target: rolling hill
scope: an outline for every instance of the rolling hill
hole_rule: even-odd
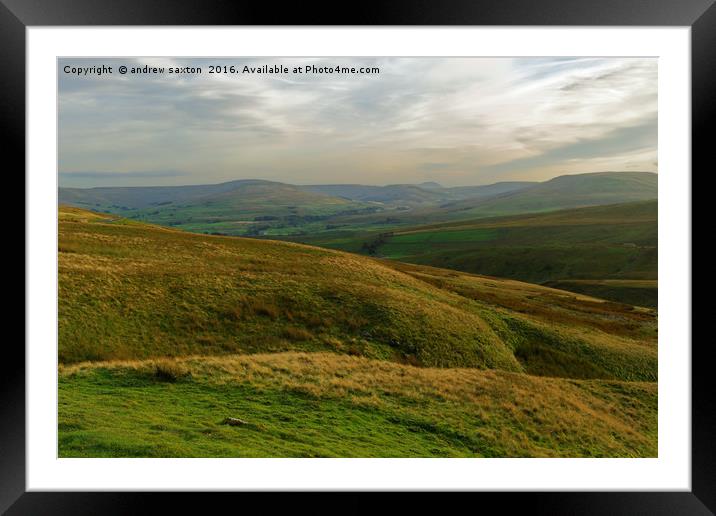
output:
[[[194,185],[159,187],[117,187],[77,188],[60,188],[58,194],[59,203],[76,206],[111,208],[118,210],[140,209],[172,203],[185,202],[231,191],[247,185],[272,184],[268,181],[254,180],[238,180],[219,184],[205,185]]]
[[[538,184],[477,203],[468,200],[456,202],[444,207],[449,212],[462,212],[462,216],[478,216],[482,217],[524,213],[532,213],[598,205],[605,205],[645,200],[657,199],[658,174],[646,172],[603,172],[560,176]]]
[[[360,185],[342,185],[311,185],[300,187],[305,190],[353,200],[391,204],[401,204],[410,205],[439,202],[445,199],[442,188],[427,188],[416,185],[392,185],[382,186]]]
[[[563,209],[622,203],[657,199],[657,174],[644,172],[605,172],[562,176],[540,183],[518,183],[516,188],[503,190],[500,183],[476,190],[469,187],[460,187],[466,198],[429,205],[414,205],[410,210],[356,214],[334,217],[331,221],[332,227],[325,228],[324,232],[341,231],[343,236],[347,236],[353,231],[370,231],[371,227],[380,231],[414,226],[509,215],[555,211]]]
[[[657,302],[658,214],[657,200],[564,210],[544,213],[475,219],[396,229],[392,231],[322,234],[299,238],[305,243],[414,263],[539,283],[627,303],[655,307]]]
[[[63,206],[59,214],[59,456],[654,456],[656,452],[656,312],[526,283],[366,257],[293,243],[196,234]],[[233,426],[225,423],[231,417],[241,420]]]
[[[484,186],[443,187],[436,183],[379,186],[361,185],[316,185],[300,186],[261,180],[242,180],[213,185],[165,187],[93,188],[89,189],[59,188],[59,203],[120,215],[137,220],[176,227],[192,232],[247,236],[288,237],[340,232],[345,235],[358,231],[384,231],[403,227],[500,215],[550,211],[567,208],[653,199],[657,197],[657,175],[652,173],[610,172],[557,177],[544,183],[522,182],[502,182]]]
[[[312,191],[359,201],[365,201],[412,206],[423,204],[435,204],[464,199],[478,199],[487,198],[527,188],[536,184],[532,182],[501,182],[489,185],[457,187],[446,188],[435,182],[428,182],[417,185],[406,184],[402,185],[372,186],[366,185],[311,185],[300,187],[305,190]]]
[[[277,223],[290,226],[327,218],[334,215],[375,211],[374,207],[368,204],[308,191],[296,186],[277,182],[254,180],[242,180],[213,185],[166,187],[132,187],[122,188],[60,189],[59,198],[60,203],[116,214],[142,221],[146,221],[196,232],[230,234],[255,234]]]
[[[656,379],[655,312],[623,307],[545,287],[375,259],[293,243],[226,237],[207,237],[64,207],[60,214],[59,268],[60,274],[60,361],[66,363],[89,360],[138,359],[169,355],[212,354],[298,350],[303,351],[336,351],[428,366],[494,368],[512,371],[627,380],[652,380]],[[553,363],[560,354],[571,357],[567,363]]]

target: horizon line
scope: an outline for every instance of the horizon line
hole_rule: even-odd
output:
[[[266,179],[250,178],[233,179],[212,183],[190,183],[171,185],[160,185],[92,186],[85,187],[73,186],[62,186],[59,180],[62,175],[73,174],[73,172],[58,172],[58,188],[64,188],[84,190],[103,188],[177,188],[193,186],[213,186],[242,181],[253,181],[288,185],[293,186],[367,186],[378,187],[401,186],[419,186],[432,183],[444,188],[454,188],[477,187],[508,183],[544,183],[564,176],[580,176],[601,174],[630,173],[649,174],[658,175],[658,171],[636,170],[632,171],[620,170],[611,170],[609,171],[602,171],[571,173],[560,174],[541,181],[527,180],[510,180],[479,184],[469,184],[446,186],[435,180],[430,180],[413,183],[389,183],[383,184],[351,183],[310,183],[304,184]],[[129,172],[130,177],[138,177]],[[77,172],[79,178],[83,172]],[[120,175],[125,173],[115,173]]]

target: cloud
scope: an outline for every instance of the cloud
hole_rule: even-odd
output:
[[[557,169],[568,173],[608,163],[619,170],[639,165],[656,172],[657,61],[650,58],[279,58],[204,59],[192,58],[60,59],[60,71],[65,66],[200,66],[204,73],[195,75],[59,75],[59,179],[89,186],[117,179],[144,184],[206,183],[253,177],[297,183],[389,183],[433,180],[446,184],[478,184],[510,179],[545,179]],[[208,74],[209,65],[266,66],[379,66],[379,75],[299,74],[272,75]],[[180,169],[183,174],[161,174]]]
[[[640,125],[616,128],[602,136],[594,138],[586,138],[548,149],[536,155],[497,164],[483,169],[488,172],[498,173],[508,171],[517,171],[534,169],[552,163],[562,163],[570,160],[620,156],[636,149],[649,148],[656,139],[656,119],[651,119]]]
[[[176,177],[188,175],[186,172],[178,171],[136,171],[124,172],[102,171],[86,171],[82,172],[61,172],[60,175],[67,178],[113,178],[126,178],[149,177],[155,178],[158,177]]]
[[[130,186],[136,184],[137,180],[141,182],[149,181],[153,181],[157,179],[171,179],[192,177],[192,175],[185,171],[173,170],[161,170],[133,171],[119,172],[107,170],[101,171],[64,171],[59,173],[59,178],[61,186],[74,187],[82,187],[89,183],[95,186]]]

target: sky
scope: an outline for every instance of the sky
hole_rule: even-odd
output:
[[[60,59],[58,68],[59,150],[59,186],[76,187],[205,184],[241,179],[263,179],[296,184],[389,184],[434,181],[447,186],[492,184],[499,181],[544,180],[560,175],[604,171],[657,171],[657,59],[649,58],[330,58],[158,58]],[[209,74],[209,65],[242,67],[287,66],[289,73]],[[360,74],[305,73],[305,66],[379,67],[380,73]],[[120,65],[165,67],[165,74],[117,74]],[[112,66],[114,73],[64,73],[65,68],[102,66]],[[167,74],[168,67],[201,67],[202,74]],[[304,67],[304,73],[293,73],[297,66]]]

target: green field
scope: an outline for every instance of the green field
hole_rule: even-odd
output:
[[[513,190],[474,197],[469,196],[471,187],[461,188],[465,198],[455,200],[445,199],[441,201],[408,205],[407,209],[336,216],[323,228],[314,228],[306,234],[310,237],[318,232],[325,233],[325,237],[352,237],[358,232],[370,232],[390,230],[401,230],[422,225],[450,224],[501,216],[556,212],[581,207],[599,206],[644,201],[655,201],[657,197],[657,174],[642,172],[605,172],[560,176],[545,182],[523,185]]]
[[[368,257],[287,242],[194,234],[63,206],[59,215],[59,443],[61,456],[655,456],[656,448],[657,319],[655,310],[619,304],[532,284]],[[238,417],[248,424],[234,427],[221,424],[225,417]]]
[[[341,214],[373,210],[369,204],[304,191],[294,186],[277,183],[250,183],[225,192],[206,197],[195,198],[184,203],[171,203],[139,209],[127,210],[123,215],[139,221],[147,221],[199,233],[219,233],[229,235],[250,235],[266,233],[269,228],[278,229],[285,234],[292,234],[304,226]]]
[[[658,280],[622,280],[616,279],[614,280],[560,280],[546,283],[546,286],[584,294],[605,299],[616,298],[622,302],[638,306],[657,308],[658,302]]]
[[[563,210],[547,213],[460,221],[370,233],[357,232],[350,236],[326,234],[300,238],[303,242],[311,244],[408,262],[551,285],[564,289],[622,302],[656,307],[658,242],[657,220],[658,206],[656,200],[633,203]],[[650,284],[640,284],[637,292],[627,282],[650,280]],[[617,283],[603,280],[622,280]],[[592,282],[588,289],[586,281]]]

